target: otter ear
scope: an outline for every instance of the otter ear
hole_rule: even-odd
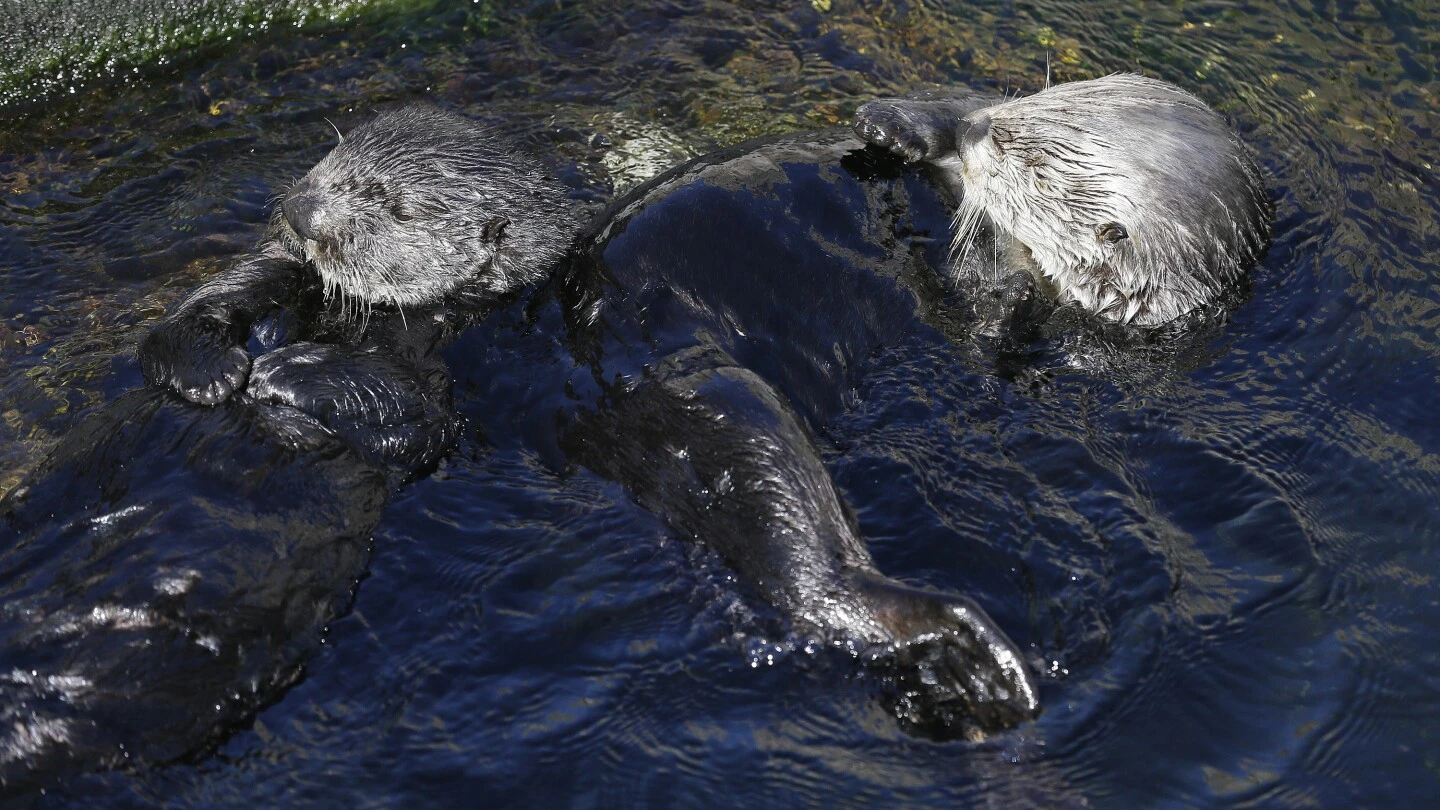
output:
[[[1124,226],[1116,222],[1110,222],[1097,227],[1096,232],[1098,240],[1107,244],[1113,245],[1129,237],[1128,232]]]
[[[510,224],[510,220],[506,217],[502,215],[497,215],[484,223],[481,227],[480,235],[482,240],[488,242],[498,242],[501,238],[506,227]]]

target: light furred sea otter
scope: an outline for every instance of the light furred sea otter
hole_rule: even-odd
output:
[[[1061,303],[1073,303],[1108,320],[1144,327],[1159,326],[1213,302],[1238,282],[1268,246],[1273,209],[1254,161],[1220,117],[1197,98],[1169,84],[1137,75],[1119,74],[1100,79],[1056,85],[1028,97],[977,105],[974,98],[922,97],[873,101],[860,108],[855,128],[862,137],[905,158],[941,167],[959,196],[953,249],[963,257],[980,230],[989,230],[1005,259],[994,267],[1010,274],[1021,268]]]

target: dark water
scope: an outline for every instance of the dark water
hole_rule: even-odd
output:
[[[408,488],[390,505],[352,611],[334,623],[304,680],[208,759],[147,774],[94,776],[70,785],[69,800],[89,806],[549,806],[1420,807],[1440,793],[1440,424],[1429,412],[1440,395],[1440,303],[1435,134],[1440,11],[1391,3],[849,3],[695,2],[484,4],[367,11],[366,24],[274,30],[141,66],[136,81],[105,80],[0,113],[0,487],[9,488],[58,437],[134,375],[129,353],[150,319],[257,236],[270,195],[322,155],[334,133],[382,101],[432,95],[527,138],[577,188],[577,215],[673,161],[748,136],[832,124],[869,97],[947,81],[1026,91],[1057,81],[1135,68],[1189,88],[1223,111],[1262,159],[1278,204],[1276,238],[1248,300],[1202,350],[1176,358],[1086,360],[1081,350],[1042,353],[1013,381],[953,345],[921,335],[874,358],[848,413],[822,439],[833,472],[887,574],[975,597],[1045,674],[1039,721],[983,743],[932,743],[903,734],[850,663],[773,636],[718,567],[699,560],[616,487],[582,472],[559,479],[512,441],[473,430],[436,476]],[[528,347],[498,339],[493,351],[511,362]],[[459,406],[475,401],[460,372]]]

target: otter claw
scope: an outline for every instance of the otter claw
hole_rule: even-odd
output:
[[[199,404],[214,405],[224,401],[237,391],[243,389],[247,381],[250,368],[250,357],[244,349],[239,347],[230,347],[225,353],[224,358],[211,369],[213,376],[207,381],[202,381],[197,385],[177,384],[177,391],[186,398]]]
[[[244,349],[239,347],[231,347],[218,359],[207,358],[188,368],[173,366],[165,382],[151,381],[171,388],[189,401],[203,405],[216,405],[228,399],[236,392],[244,387],[248,379],[250,367],[250,357]]]

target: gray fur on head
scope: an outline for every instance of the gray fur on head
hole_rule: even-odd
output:
[[[539,279],[567,248],[570,217],[563,187],[545,174],[541,165],[480,124],[432,105],[414,104],[383,112],[354,129],[285,196],[272,221],[278,238],[290,252],[315,266],[329,295],[339,295],[343,306],[365,308],[373,304],[416,305],[434,302],[469,282],[498,295]]]
[[[1251,266],[1268,243],[1272,209],[1256,165],[1220,117],[1197,98],[1165,82],[1122,73],[1094,80],[1055,85],[1030,96],[993,105],[967,115],[957,131],[964,193],[956,219],[956,247],[969,243],[981,222],[988,222],[1002,244],[1008,239],[1026,247],[1041,276],[1067,297],[1112,320],[1143,326],[1162,324],[1213,300]]]

